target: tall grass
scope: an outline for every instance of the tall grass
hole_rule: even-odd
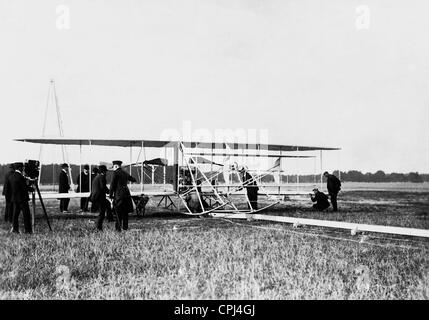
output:
[[[62,231],[53,234],[45,233],[32,236],[2,234],[0,293],[0,298],[75,299],[312,299],[398,299],[425,298],[425,269],[428,265],[428,248],[422,247],[418,250],[378,247],[270,230],[250,228],[217,222],[212,228],[210,219],[192,221],[192,228],[170,228],[174,223],[155,228],[151,227],[149,219],[139,223],[140,229],[119,233],[109,229],[102,233],[94,233],[88,223],[76,221],[80,230]],[[362,286],[356,271],[361,266],[368,267],[367,284]]]
[[[112,224],[106,224],[105,232],[94,232],[94,216],[67,218],[51,214],[56,212],[56,203],[48,203],[48,209],[52,217],[53,233],[48,232],[45,221],[40,216],[36,220],[37,232],[33,236],[8,234],[9,226],[0,222],[0,299],[358,299],[428,299],[429,285],[429,245],[427,241],[400,237],[394,241],[371,238],[363,243],[347,241],[357,239],[342,231],[336,231],[335,236],[344,240],[321,237],[329,231],[315,228],[294,229],[289,225],[244,221],[239,224],[212,218],[198,219],[172,215],[132,218],[129,232],[116,233]],[[415,216],[408,207],[421,209],[420,204],[409,201],[406,206],[411,213],[407,219],[412,220]],[[301,207],[295,214],[311,214]],[[372,213],[356,210],[364,217]]]

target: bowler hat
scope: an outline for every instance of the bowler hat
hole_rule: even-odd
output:
[[[122,165],[122,161],[119,160],[115,160],[111,162],[113,163],[111,164],[121,166]]]
[[[103,173],[107,172],[107,167],[104,165],[100,165],[98,168],[99,172],[103,172]]]
[[[70,166],[66,163],[64,163],[60,166],[63,168],[67,168]]]
[[[86,164],[84,165],[84,169],[89,170],[89,166],[90,165]]]

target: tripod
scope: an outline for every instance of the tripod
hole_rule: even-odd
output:
[[[38,197],[42,207],[44,214],[46,220],[50,231],[52,231],[52,229],[50,223],[43,200],[42,196],[41,195],[37,179],[36,178],[33,182],[32,180],[32,186],[33,184],[34,188],[32,191],[32,196],[33,216],[33,226],[34,224],[34,218],[36,209],[35,196],[35,191],[37,191]]]

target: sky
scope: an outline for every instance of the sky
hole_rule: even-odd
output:
[[[250,140],[268,139],[268,143],[340,147],[342,152],[324,153],[325,168],[347,170],[429,173],[429,132],[426,125],[429,114],[429,43],[427,39],[429,3],[415,0],[320,1],[310,0],[232,0],[58,1],[0,0],[0,107],[3,115],[0,130],[0,163],[39,157],[39,146],[12,141],[16,138],[41,137],[46,107],[48,111],[45,135],[58,136],[55,107],[48,95],[50,80],[54,78],[65,136],[87,138],[162,139],[176,132],[181,137],[189,133],[193,139],[216,137],[216,133],[244,131]],[[75,148],[68,148],[70,161],[110,161],[114,157],[129,157],[129,150],[85,149],[83,157]],[[43,148],[42,162],[62,162],[60,148]]]

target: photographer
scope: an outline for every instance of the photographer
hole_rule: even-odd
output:
[[[32,191],[32,188],[28,184],[27,179],[23,176],[23,172],[24,164],[19,162],[14,164],[15,171],[10,177],[11,196],[11,200],[13,203],[13,222],[12,233],[19,233],[19,215],[22,210],[24,221],[24,225],[25,233],[32,234],[32,227],[30,210],[28,202],[30,201],[28,192]]]
[[[326,209],[330,206],[330,204],[328,200],[328,196],[314,187],[313,192],[314,193],[310,193],[311,198],[312,202],[317,202],[313,205],[313,209],[317,211],[322,211]]]
[[[8,222],[12,223],[13,213],[13,204],[11,200],[11,194],[10,177],[13,175],[14,171],[14,166],[15,165],[11,164],[9,166],[10,170],[5,174],[4,179],[4,185],[2,193],[5,197],[6,206],[5,207],[5,221]]]

